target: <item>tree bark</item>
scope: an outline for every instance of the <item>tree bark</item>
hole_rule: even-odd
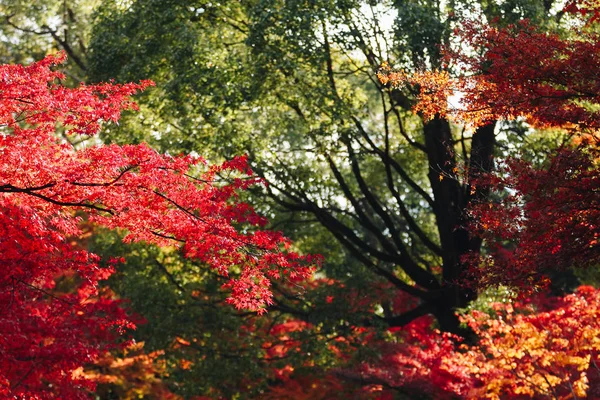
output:
[[[442,287],[441,292],[434,302],[433,313],[440,325],[441,330],[468,336],[469,332],[461,328],[456,313],[457,309],[464,308],[477,297],[476,291],[461,282],[466,267],[461,258],[470,252],[478,252],[482,242],[480,238],[471,236],[467,228],[467,208],[470,201],[485,198],[490,191],[484,186],[470,186],[469,182],[464,184],[460,182],[453,138],[449,122],[441,118],[435,118],[424,125],[425,142],[429,164],[428,175],[434,198],[434,210],[442,251]],[[467,175],[469,181],[479,176],[483,172],[489,172],[493,167],[493,153],[495,140],[493,123],[477,130],[472,139],[471,153],[469,159]]]

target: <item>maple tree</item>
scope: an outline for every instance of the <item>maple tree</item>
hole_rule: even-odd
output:
[[[165,361],[159,358],[164,352],[159,351],[149,352],[144,352],[144,342],[130,344],[116,354],[110,351],[100,355],[93,365],[79,368],[74,373],[83,377],[97,384],[93,394],[101,398],[117,398],[127,400],[141,398],[175,400],[181,400],[180,396],[173,394],[161,378],[165,373]]]
[[[164,115],[140,120],[145,135],[170,126],[173,133],[158,135],[155,143],[173,152],[204,149],[206,136],[228,155],[247,145],[258,172],[273,183],[268,193],[277,205],[266,208],[271,213],[286,209],[278,218],[284,225],[290,210],[296,216],[286,225],[310,247],[316,241],[337,255],[325,272],[340,282],[322,281],[306,294],[284,280],[274,290],[273,316],[241,315],[240,336],[227,315],[214,322],[221,301],[209,302],[210,285],[222,286],[224,278],[189,278],[196,270],[175,260],[172,252],[149,262],[159,273],[133,287],[135,265],[128,266],[129,284],[118,287],[120,295],[127,296],[133,288],[146,288],[146,298],[172,294],[151,306],[140,302],[149,315],[169,315],[155,332],[167,331],[170,383],[181,381],[214,397],[232,395],[263,384],[252,380],[257,376],[267,381],[271,398],[342,397],[341,387],[370,382],[365,397],[390,389],[417,395],[425,391],[434,396],[485,396],[473,389],[505,390],[509,396],[547,394],[551,387],[566,396],[587,390],[579,367],[595,380],[593,364],[578,359],[597,354],[592,346],[582,353],[561,350],[545,340],[543,331],[526,325],[552,326],[559,336],[568,333],[553,312],[522,322],[516,316],[496,322],[496,313],[474,314],[470,327],[488,347],[459,347],[456,337],[432,331],[432,312],[443,330],[463,333],[453,312],[476,298],[476,293],[455,283],[468,266],[479,263],[480,238],[494,244],[499,237],[520,244],[514,252],[486,246],[487,268],[470,270],[478,287],[509,280],[526,287],[550,266],[593,265],[597,214],[593,207],[597,182],[592,133],[580,149],[563,149],[541,169],[520,161],[509,162],[506,175],[480,175],[481,170],[492,170],[495,147],[494,126],[483,124],[500,118],[522,116],[539,126],[563,126],[572,117],[570,131],[590,129],[595,117],[585,113],[596,100],[584,93],[585,85],[593,87],[594,54],[578,54],[595,50],[593,33],[568,45],[560,36],[540,34],[531,23],[503,29],[465,25],[466,40],[490,49],[478,56],[459,59],[475,71],[484,66],[486,73],[457,80],[441,73],[403,74],[403,84],[387,91],[385,82],[357,88],[357,77],[369,79],[388,51],[376,47],[379,38],[359,23],[381,25],[374,12],[371,21],[358,6],[321,1],[315,9],[303,8],[305,3],[245,2],[206,6],[205,2],[168,3],[169,12],[154,13],[153,7],[167,7],[163,1],[130,1],[122,20],[109,13],[107,30],[96,34],[90,65],[92,73],[122,71],[171,80],[165,90],[149,96],[151,105],[170,99],[176,106],[159,108]],[[437,45],[450,39],[455,17],[439,17],[434,2],[397,2],[396,55],[410,71],[443,66]],[[41,195],[63,190],[57,200],[78,203],[86,197],[72,183],[113,182],[130,164],[113,164],[112,152],[126,154],[132,164],[144,160],[145,175],[136,181],[130,175],[141,174],[142,166],[126,171],[116,183],[147,183],[163,173],[154,157],[136,159],[137,145],[121,153],[115,145],[103,155],[89,151],[85,157],[103,159],[91,181],[89,171],[62,185],[41,189]],[[516,374],[535,372],[534,388],[523,379],[513,388],[502,363],[483,363],[495,346],[509,352],[524,342],[544,357],[524,362]],[[365,363],[362,370],[325,376],[325,365],[346,366],[361,346],[381,352],[387,364]],[[112,226],[110,214],[89,206],[112,207],[125,203],[122,196],[112,202],[88,186],[91,202],[65,208],[88,208],[90,220]],[[589,290],[574,297],[575,311],[565,305],[557,309],[591,321],[595,299]],[[464,212],[470,200],[486,200],[488,189],[517,189],[500,204],[482,201],[467,219]],[[462,118],[481,127],[474,137],[461,137],[445,118]],[[566,69],[573,86],[554,86],[552,72],[560,72],[570,57],[588,64]],[[538,366],[556,354],[560,361],[548,387]],[[204,389],[206,370],[223,367],[221,387]],[[465,108],[448,109],[447,95],[457,89],[465,93]],[[131,119],[110,131],[118,141],[131,140]],[[414,84],[422,85],[419,115],[406,114],[415,97]],[[250,362],[265,370],[240,380],[232,371],[242,371]],[[80,278],[59,268],[50,278],[60,284],[68,278],[78,284]],[[111,376],[147,377],[150,385],[156,382],[152,370],[135,375],[125,371]],[[143,235],[139,230],[133,233],[158,244],[174,243],[153,234]],[[470,155],[469,169],[461,176],[460,152]],[[116,37],[121,43],[114,50],[97,51]],[[56,307],[47,295],[41,295],[35,282],[38,301]],[[345,58],[344,52],[355,52],[358,47],[365,59]],[[203,317],[190,324],[192,310],[201,308]],[[199,186],[210,185],[217,177],[209,172]],[[531,57],[520,58],[522,46],[531,46]],[[167,283],[155,294],[157,275]],[[244,254],[251,258],[258,250],[251,244]],[[488,372],[474,380],[475,366]],[[469,239],[465,221],[475,221]],[[502,341],[507,330],[515,331],[510,341]],[[487,54],[499,56],[492,69]],[[590,316],[577,308],[590,303]],[[335,353],[334,361],[313,360]],[[197,49],[197,36],[209,44]],[[57,287],[46,292],[64,298]],[[146,357],[135,357],[146,371]],[[68,170],[56,168],[54,175],[64,176]],[[507,1],[502,14],[514,12]],[[247,125],[253,127],[248,137],[242,136]],[[382,92],[380,106],[371,105]],[[254,298],[244,300],[260,307]],[[325,235],[318,224],[332,232]],[[515,217],[509,226],[505,216]],[[149,15],[153,24],[142,23]],[[182,254],[190,248],[181,243]]]
[[[521,117],[535,127],[563,129],[571,138],[557,149],[549,151],[546,161],[536,166],[522,159],[508,159],[499,172],[483,174],[467,181],[473,187],[483,185],[497,192],[499,200],[479,199],[470,205],[470,231],[486,242],[486,253],[465,255],[463,259],[471,265],[470,274],[478,288],[503,284],[519,288],[521,301],[492,304],[492,312],[471,311],[462,318],[478,336],[477,345],[462,344],[462,338],[432,329],[431,320],[414,321],[399,333],[401,344],[389,343],[382,344],[385,357],[380,361],[365,364],[354,373],[401,391],[426,392],[435,398],[596,398],[600,379],[598,364],[598,289],[585,286],[562,298],[531,294],[546,284],[550,273],[571,268],[597,267],[600,255],[598,243],[600,171],[598,167],[598,81],[596,72],[598,37],[592,30],[574,37],[541,32],[526,21],[520,24],[501,27],[469,22],[461,36],[478,51],[463,53],[447,52],[447,61],[460,63],[469,68],[467,76],[454,78],[444,71],[424,72],[410,75],[383,65],[379,79],[395,85],[419,85],[421,102],[415,109],[430,118],[443,115],[474,126],[484,126],[491,121]],[[584,12],[583,27],[595,23],[597,12]],[[452,107],[450,96],[461,92],[460,107]],[[572,1],[566,11],[582,11]],[[579,2],[585,8],[589,2]]]
[[[598,249],[600,213],[600,199],[599,192],[600,176],[598,147],[580,143],[577,147],[564,147],[551,154],[544,168],[537,168],[522,160],[511,159],[497,176],[487,177],[488,183],[499,192],[509,191],[499,202],[482,202],[474,205],[470,211],[473,219],[472,230],[484,237],[490,248],[486,255],[471,257],[472,268],[470,275],[474,284],[480,287],[502,284],[520,288],[522,293],[526,294],[549,283],[549,276],[558,271],[567,271],[574,268],[583,270],[600,266],[600,253]]]
[[[447,62],[463,65],[467,75],[453,78],[445,71],[418,73],[412,76],[384,65],[378,74],[382,80],[393,85],[417,84],[421,86],[420,102],[414,110],[432,118],[436,115],[444,115],[476,127],[501,119],[525,118],[528,123],[538,128],[562,129],[574,137],[572,141],[550,153],[542,169],[522,160],[510,159],[499,173],[481,176],[468,182],[471,187],[485,186],[499,192],[510,190],[499,202],[484,200],[474,203],[470,211],[473,218],[471,232],[485,238],[491,249],[483,274],[479,268],[473,271],[481,286],[500,283],[525,286],[539,281],[540,273],[551,270],[598,265],[599,258],[597,242],[600,234],[597,228],[600,217],[598,212],[600,172],[598,165],[600,82],[597,77],[600,38],[591,26],[597,18],[590,2],[570,2],[564,11],[582,14],[583,31],[574,36],[562,37],[555,33],[544,33],[527,21],[505,27],[468,22],[459,34],[477,51],[459,53],[449,49],[446,55]],[[518,244],[514,251],[506,250],[503,240]],[[448,98],[457,92],[462,96],[457,106]],[[475,264],[480,258],[476,254],[470,263]]]
[[[143,100],[149,110],[142,119],[128,119],[124,126],[105,132],[107,140],[124,141],[138,137],[170,151],[211,151],[217,154],[247,153],[255,172],[270,183],[262,193],[254,192],[263,207],[300,239],[295,243],[314,243],[316,233],[322,243],[335,243],[336,263],[328,264],[326,273],[360,285],[361,281],[388,279],[400,291],[412,293],[424,300],[405,315],[388,315],[388,323],[399,325],[425,313],[434,313],[445,330],[461,331],[454,309],[468,303],[476,294],[453,284],[463,267],[459,257],[479,243],[469,241],[465,230],[455,230],[468,197],[451,179],[439,182],[439,167],[451,174],[457,158],[447,145],[458,139],[447,120],[424,124],[406,113],[415,96],[398,91],[389,91],[375,79],[374,71],[386,55],[386,49],[374,45],[389,40],[389,51],[411,67],[438,64],[437,47],[451,36],[453,21],[433,3],[397,2],[364,14],[361,7],[370,8],[367,1],[350,2],[341,7],[328,0],[320,0],[313,5],[301,2],[264,4],[251,1],[207,5],[199,1],[185,4],[169,2],[169,11],[160,23],[154,19],[165,3],[154,0],[138,0],[123,8],[109,1],[100,6],[90,45],[89,72],[93,80],[106,80],[111,73],[124,82],[151,76],[161,88]],[[490,168],[494,145],[493,129],[486,129],[473,153],[473,170]],[[389,12],[400,12],[396,30],[383,28],[382,19]],[[419,23],[428,34],[412,29]],[[444,267],[436,273],[429,272],[443,263]],[[379,29],[366,29],[373,23]]]
[[[101,267],[99,257],[73,245],[69,239],[81,234],[80,222],[84,219],[96,225],[127,230],[125,240],[179,247],[185,256],[199,259],[224,276],[232,275],[225,285],[231,292],[228,302],[238,308],[263,313],[271,302],[270,279],[282,279],[293,282],[306,278],[312,271],[311,263],[320,259],[287,251],[289,243],[280,233],[257,229],[239,229],[240,225],[261,227],[266,223],[249,205],[236,201],[236,192],[256,183],[244,157],[235,158],[220,165],[203,167],[201,158],[163,156],[145,145],[115,146],[91,146],[78,149],[57,135],[95,135],[102,122],[116,122],[122,110],[136,107],[128,97],[152,83],[82,85],[72,90],[56,82],[65,76],[51,68],[65,60],[63,53],[29,65],[0,65],[0,122],[3,126],[0,141],[0,186],[2,275],[0,297],[5,311],[0,319],[0,393],[4,396],[35,398],[85,398],[93,383],[72,371],[116,345],[115,335],[134,326],[133,320],[98,283],[111,275],[120,260],[111,259]],[[232,172],[231,183],[220,182],[217,173]]]
[[[409,89],[386,91],[382,84],[357,84],[373,78],[373,70],[390,54],[410,70],[440,67],[439,44],[451,39],[456,20],[435,2],[397,1],[392,7],[398,14],[394,34],[384,37],[380,9],[368,16],[367,2],[352,2],[340,7],[338,2],[240,2],[208,5],[204,2],[135,1],[126,3],[106,1],[98,11],[92,48],[85,63],[92,77],[106,79],[117,72],[123,81],[148,77],[159,80],[161,88],[144,98],[146,105],[154,106],[160,116],[127,119],[118,127],[111,126],[108,138],[127,143],[140,135],[172,153],[192,150],[230,155],[247,151],[259,173],[272,181],[271,203],[264,208],[307,246],[319,243],[336,257],[324,271],[344,283],[305,293],[290,285],[276,288],[273,318],[310,320],[304,331],[288,332],[291,338],[316,344],[323,338],[346,334],[347,325],[369,324],[376,321],[398,326],[430,311],[437,315],[443,330],[460,331],[454,310],[475,298],[475,293],[453,284],[467,264],[459,261],[468,249],[478,249],[477,239],[466,244],[466,230],[455,229],[468,201],[471,188],[454,180],[460,146],[473,139],[460,137],[452,125],[442,119],[428,122],[407,112],[415,96]],[[168,308],[157,301],[135,303],[150,316],[165,316],[156,332],[164,335],[167,343],[180,336],[194,345],[194,338],[205,347],[186,352],[179,348],[184,359],[191,353],[204,361],[191,366],[196,375],[169,377],[204,385],[203,373],[228,360],[222,376],[226,387],[256,353],[248,350],[258,341],[277,341],[260,333],[213,348],[225,325],[234,337],[231,319],[214,323],[217,304],[205,300],[211,284],[223,282],[189,276],[198,269],[165,262],[167,274],[151,260],[142,267],[154,269],[144,282],[130,283],[138,276],[127,269],[128,286],[115,283],[123,297],[142,287],[154,289],[158,280],[168,281],[153,298],[168,294]],[[377,291],[378,299],[370,299],[363,309],[342,304],[373,289],[372,281],[382,278],[394,283],[397,292],[405,290],[420,294],[403,306],[389,299],[403,298],[391,290]],[[479,166],[493,167],[491,155],[497,152],[492,129],[481,130],[473,145],[471,169],[476,174]],[[511,8],[510,2],[476,2],[492,10],[487,15],[531,15],[551,2],[533,1]],[[416,285],[403,269],[411,257],[426,274]],[[186,313],[197,317],[197,309],[211,307],[213,314],[206,313],[193,324],[183,323]],[[368,194],[383,206],[378,213],[372,209]],[[450,2],[457,12],[468,2]],[[364,55],[357,59],[344,54],[356,54],[357,48]],[[485,185],[474,197],[486,197]],[[346,135],[340,152],[339,132]],[[387,49],[378,48],[377,43],[391,44]],[[202,332],[210,326],[211,340]],[[17,16],[11,21],[23,28]],[[384,134],[381,120],[390,128]],[[380,27],[371,34],[370,24]],[[339,294],[345,290],[355,297]]]
[[[478,345],[463,344],[461,338],[432,328],[431,317],[422,317],[396,332],[396,342],[379,343],[383,355],[379,360],[364,364],[347,374],[351,378],[381,386],[388,393],[398,392],[413,396],[426,394],[436,399],[464,399],[545,398],[550,397],[558,399],[596,397],[600,388],[600,370],[598,366],[600,346],[597,339],[600,327],[598,323],[600,290],[583,285],[574,293],[561,298],[538,296],[523,302],[492,303],[490,311],[472,311],[462,318],[478,334]]]
[[[555,33],[542,32],[528,21],[524,20],[504,28],[467,21],[459,31],[460,36],[477,51],[459,52],[448,49],[445,60],[464,69],[464,76],[454,77],[447,71],[431,71],[408,74],[394,70],[388,65],[384,65],[378,75],[383,82],[398,86],[409,84],[421,86],[419,100],[414,111],[421,112],[429,119],[437,115],[452,117],[459,121],[466,121],[473,126],[481,126],[500,119],[513,119],[523,116],[532,124],[540,128],[558,126],[576,129],[595,129],[599,127],[597,111],[593,111],[590,106],[599,102],[599,85],[595,72],[600,62],[598,55],[598,35],[594,32],[583,32],[572,39],[565,39]],[[448,100],[455,92],[460,94],[460,100]]]

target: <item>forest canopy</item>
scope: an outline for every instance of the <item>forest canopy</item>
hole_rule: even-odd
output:
[[[53,1],[0,0],[0,121],[1,284],[0,351],[0,395],[6,398],[289,399],[429,399],[595,398],[600,396],[600,293],[597,288],[600,262],[599,46],[598,27],[600,7],[595,1],[476,1],[246,0],[218,3],[195,0]]]

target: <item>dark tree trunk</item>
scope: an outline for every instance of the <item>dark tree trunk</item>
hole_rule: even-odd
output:
[[[462,257],[469,252],[478,252],[481,245],[481,238],[470,236],[467,227],[467,206],[471,200],[485,198],[488,194],[488,189],[481,185],[472,188],[468,183],[460,183],[453,139],[448,121],[440,118],[435,118],[424,125],[425,142],[429,164],[428,175],[434,196],[434,210],[442,251],[442,287],[440,295],[435,297],[433,313],[440,325],[441,330],[463,335],[470,333],[459,327],[459,321],[455,314],[456,310],[466,306],[477,297],[476,291],[461,282],[466,267],[462,261]],[[472,141],[467,174],[469,181],[477,177],[483,172],[489,172],[493,167],[493,152],[495,140],[493,123],[477,130]]]

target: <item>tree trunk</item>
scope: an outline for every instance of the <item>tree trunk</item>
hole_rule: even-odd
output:
[[[454,146],[454,142],[448,121],[437,117],[424,125],[425,142],[429,163],[428,175],[434,197],[434,210],[442,251],[442,291],[436,298],[433,312],[440,325],[441,330],[463,335],[469,333],[460,327],[455,313],[457,309],[465,307],[478,296],[476,291],[461,282],[466,267],[461,258],[469,252],[478,252],[482,242],[480,238],[470,236],[467,227],[467,206],[471,200],[485,198],[489,191],[485,186],[480,185],[472,187],[467,183],[462,183],[457,175],[458,171]],[[493,151],[495,142],[494,123],[478,129],[472,139],[472,145],[467,174],[469,180],[476,178],[483,172],[489,172],[493,167]]]

